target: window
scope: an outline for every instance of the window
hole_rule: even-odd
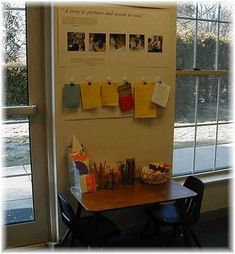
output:
[[[189,2],[185,3],[181,2],[177,7],[177,68],[176,91],[176,106],[175,115],[174,138],[173,171],[174,176],[226,169],[232,166],[232,131],[233,125],[231,101],[232,95],[232,86],[229,79],[230,59],[232,7],[226,3],[208,2]]]
[[[6,224],[12,224],[34,220],[32,183],[31,160],[30,126],[29,115],[22,114],[21,109],[24,111],[29,104],[27,65],[26,34],[26,10],[24,1],[16,2],[2,2],[3,22],[3,60],[2,64],[3,68],[4,86],[4,109],[14,109],[15,112],[21,112],[21,113],[6,114],[3,124],[3,131],[2,136],[3,140],[4,152],[3,158],[4,166],[2,169],[3,182],[4,186],[3,191],[4,192],[3,203],[4,218]]]

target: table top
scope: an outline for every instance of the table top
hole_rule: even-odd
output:
[[[196,193],[180,184],[179,184],[172,180],[171,180],[166,183],[157,185],[153,185],[145,184],[141,182],[137,181],[133,184],[111,190],[100,190],[95,192],[89,193],[84,193],[80,195],[71,189],[71,192],[80,203],[87,211],[96,212],[108,211],[109,210],[125,208],[158,203],[170,201],[196,196]]]

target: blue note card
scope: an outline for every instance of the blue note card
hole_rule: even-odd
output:
[[[63,90],[63,106],[66,108],[78,108],[80,105],[80,85],[78,84],[65,84]]]

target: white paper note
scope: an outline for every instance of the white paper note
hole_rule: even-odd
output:
[[[166,107],[168,100],[170,91],[170,87],[167,85],[163,83],[156,83],[154,88],[151,100],[154,103],[163,107]]]

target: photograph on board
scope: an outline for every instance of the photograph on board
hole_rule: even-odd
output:
[[[143,51],[144,50],[145,42],[145,37],[144,35],[136,34],[130,34],[129,37],[129,50],[135,52]]]
[[[153,36],[148,36],[148,52],[162,53],[163,49],[162,51],[163,45],[163,36],[155,35],[151,35]]]
[[[121,52],[126,51],[126,35],[124,34],[110,34],[109,39],[109,41],[110,51]]]
[[[67,32],[67,50],[70,51],[85,51],[85,33],[81,32]]]
[[[90,33],[89,36],[89,51],[98,52],[104,52],[106,49],[106,34],[104,33]]]

